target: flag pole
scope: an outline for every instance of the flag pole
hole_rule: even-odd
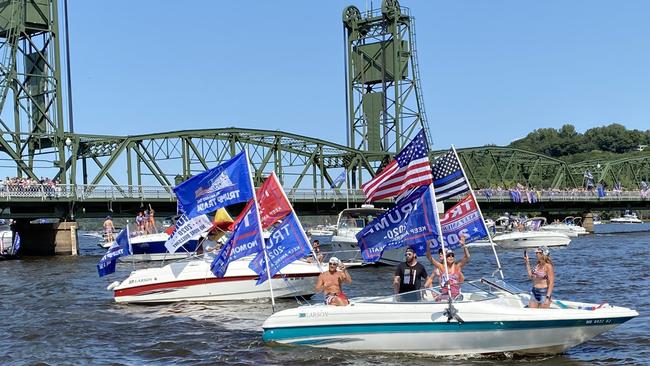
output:
[[[249,170],[248,174],[250,181],[251,187],[253,191],[253,200],[255,204],[255,213],[257,217],[258,223],[258,230],[260,237],[262,241],[262,249],[265,257],[266,267],[271,298],[272,312],[275,312],[275,303],[272,284],[272,278],[270,272],[268,252],[266,248],[266,243],[263,235],[262,226],[262,221],[259,212],[259,206],[256,195],[254,183],[252,177],[248,155],[246,150],[244,150],[246,161],[247,167]]]
[[[465,172],[462,164],[457,153],[455,148],[452,143],[452,149],[458,162],[464,177],[467,182],[471,195],[475,203],[479,213],[480,217],[488,235],[488,239],[491,245],[491,247],[495,257],[497,265],[497,268],[500,274],[502,281],[504,278],[503,274],[502,269],[498,255],[496,251],[495,245],[489,233],[489,231],[485,225],[485,220],[480,207],[476,198],[474,191],[468,178]]]
[[[320,273],[324,272],[323,271],[322,267],[314,251],[312,244],[306,234],[301,222],[298,217],[286,194],[283,188],[273,171],[269,177],[275,180],[278,187],[280,187],[281,192],[284,198],[289,205],[292,213],[296,218],[301,229],[301,233],[304,239],[308,244],[310,250],[315,261],[315,263],[318,267]]]

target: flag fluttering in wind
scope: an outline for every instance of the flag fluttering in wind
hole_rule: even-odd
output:
[[[464,193],[469,191],[469,184],[465,178],[458,158],[454,149],[450,149],[447,153],[437,158],[433,166],[433,183],[435,190],[436,200],[441,201]]]
[[[122,256],[126,256],[132,254],[132,252],[129,235],[128,225],[116,236],[115,241],[107,251],[107,252],[100,260],[97,266],[99,277],[101,277],[115,272],[117,259]]]
[[[432,182],[431,173],[431,168],[428,156],[428,148],[424,132],[422,129],[407,146],[406,145],[382,171],[370,181],[362,185],[362,189],[366,197],[366,201],[374,201],[387,198],[395,197],[408,190],[415,187],[429,184]]]

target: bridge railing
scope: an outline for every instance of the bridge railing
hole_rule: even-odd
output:
[[[76,185],[63,185],[33,184],[28,186],[8,185],[0,183],[0,199],[7,200],[17,199],[58,200],[74,200],[78,201],[93,200],[163,200],[176,201],[172,187],[154,186]],[[529,192],[535,195],[534,201],[539,202],[564,201],[637,201],[641,199],[650,199],[650,191],[606,191],[605,197],[599,197],[595,191],[563,191],[550,190]],[[361,189],[291,189],[286,192],[290,201],[302,201],[363,202],[365,197]],[[478,202],[514,202],[509,190],[477,190],[476,194]],[[525,190],[520,193],[521,200],[516,202],[526,203],[531,201],[530,196]],[[456,201],[461,197],[455,197],[451,201]]]

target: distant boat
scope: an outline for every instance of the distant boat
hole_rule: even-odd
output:
[[[547,231],[552,231],[559,232],[565,234],[570,237],[576,237],[580,235],[584,235],[589,234],[584,227],[575,224],[576,220],[581,221],[581,218],[575,218],[572,216],[568,216],[561,222],[556,222],[549,224],[540,226],[538,230]]]
[[[625,214],[618,218],[614,218],[610,219],[610,223],[629,224],[641,224],[644,222],[638,218],[635,212],[626,211]]]

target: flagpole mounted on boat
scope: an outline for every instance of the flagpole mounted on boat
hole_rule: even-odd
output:
[[[467,182],[471,196],[475,203],[479,213],[481,221],[485,224],[485,220],[481,210],[472,187],[467,176],[465,172],[462,164],[453,143],[451,147],[459,164],[464,177]],[[503,274],[502,269],[498,255],[496,251],[496,248],[491,236],[489,234],[489,229],[488,231],[488,239],[491,245],[491,247],[495,257],[498,271],[502,280],[505,278]]]

